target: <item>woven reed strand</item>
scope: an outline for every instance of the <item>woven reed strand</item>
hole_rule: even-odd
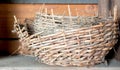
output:
[[[14,23],[14,29],[15,29],[17,33],[19,38],[20,38],[20,42],[22,43],[21,47],[24,49],[26,48],[31,55],[31,53],[36,57],[38,57],[41,61],[42,62],[51,65],[69,66],[89,66],[94,65],[98,63],[101,63],[104,57],[115,44],[117,42],[116,37],[117,39],[118,29],[118,24],[110,20],[106,20],[108,21],[101,22],[97,25],[91,26],[92,27],[87,27],[76,29],[75,29],[68,31],[62,31],[55,34],[53,34],[45,36],[40,36],[41,33],[37,33],[29,36],[27,31],[25,27],[24,27],[20,29],[20,27],[18,23]]]

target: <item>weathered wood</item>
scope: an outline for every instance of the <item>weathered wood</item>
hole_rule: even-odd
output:
[[[117,16],[119,20],[120,18],[120,12],[119,14],[120,10],[120,0],[114,0],[113,4],[114,2],[114,7],[116,4],[117,8],[117,13],[118,11]]]
[[[120,12],[119,14],[120,10],[120,0],[109,0],[109,9],[112,16],[114,16],[114,7],[117,6],[117,18],[120,19]]]
[[[112,0],[113,2],[113,7],[116,6],[117,6],[117,15],[118,23],[120,23],[120,12],[119,14],[120,10],[120,0]],[[116,48],[117,52],[115,54],[115,59],[120,61],[120,36],[119,39],[118,43],[115,48]]]
[[[99,8],[99,12],[98,10],[99,14],[98,12],[99,16],[99,17],[104,18],[108,18],[109,16],[109,0],[99,0],[98,6]]]

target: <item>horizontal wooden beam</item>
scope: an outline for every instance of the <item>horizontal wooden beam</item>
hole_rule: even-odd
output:
[[[86,4],[92,4],[90,3],[95,4],[96,3],[97,5],[98,1],[99,0],[0,0],[0,3],[26,3],[24,4],[29,3],[61,3],[59,4],[63,3],[66,4],[64,3],[71,4],[71,3],[74,4],[72,3],[77,4],[81,4],[79,3]]]

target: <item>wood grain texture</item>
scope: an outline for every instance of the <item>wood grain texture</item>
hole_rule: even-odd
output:
[[[118,23],[120,23],[120,12],[119,14],[120,10],[120,0],[112,0],[113,2],[113,8],[116,4],[117,8],[117,15]],[[117,50],[115,57],[116,60],[120,61],[120,36],[118,39],[118,43],[115,48],[116,48],[116,52]],[[119,26],[119,32],[120,30],[120,24]]]
[[[25,18],[32,18],[34,17],[36,12],[39,12],[40,8],[42,5],[43,4],[0,4],[0,38],[15,38],[17,37],[16,34],[11,33],[12,28],[13,30],[13,25],[12,23],[14,22],[13,15],[16,15],[17,17],[17,19],[18,17],[20,21],[23,22]],[[76,8],[78,9],[79,15],[95,15],[95,13],[97,10],[97,5],[93,4],[87,5],[76,4],[78,5],[71,4],[73,5],[70,5],[71,10],[71,14],[74,15],[76,15]],[[53,9],[54,10],[54,14],[63,14],[64,11],[66,11],[66,15],[68,15],[67,6],[68,5],[62,4],[48,4],[44,6],[47,8],[48,8],[48,12],[50,13],[50,9]]]
[[[120,0],[113,0],[114,2],[114,7],[116,5],[118,9],[117,13],[118,11],[118,19],[120,19],[120,12],[119,14],[120,10]]]
[[[13,15],[16,15],[17,19],[18,17],[20,21],[23,22],[25,18],[32,18],[34,17],[36,12],[38,11],[39,13],[40,9],[40,6],[41,8],[42,4],[0,4],[0,47],[0,51],[6,51],[11,53],[12,52],[15,50],[16,50],[16,49],[19,45],[17,41],[5,41],[1,40],[1,38],[17,38],[17,35],[16,34],[11,32],[11,31],[13,28],[13,21],[14,23]],[[97,5],[93,4],[87,5],[83,5],[79,4],[75,5],[71,4],[73,5],[70,5],[72,15],[76,15],[76,7],[80,13],[78,14],[83,15],[94,15],[97,10]],[[57,4],[59,5],[55,4],[54,5],[52,4],[48,4],[44,6],[47,8],[48,8],[48,12],[50,13],[50,9],[53,9],[54,10],[54,14],[63,14],[64,11],[67,10],[67,5],[63,4]],[[68,15],[68,11],[66,11],[66,15]]]
[[[14,3],[21,4],[26,4],[30,3],[28,4],[33,3],[31,4],[36,3],[38,3],[36,4],[40,3],[43,4],[41,3],[45,3],[49,4],[47,3],[52,4],[50,3],[54,4],[52,3],[57,4],[74,4],[72,3],[77,4],[97,4],[98,2],[98,0],[1,0],[0,3],[7,3],[16,4]]]
[[[108,18],[109,16],[109,7],[110,1],[108,0],[99,0],[99,4],[98,2],[99,8],[99,17],[104,18]]]

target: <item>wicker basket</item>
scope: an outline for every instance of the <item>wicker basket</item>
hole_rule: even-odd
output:
[[[28,31],[26,26],[20,27],[20,25],[16,18],[15,19],[14,26],[14,30],[17,32],[18,36],[20,39],[21,44],[20,48],[27,49],[28,52],[32,55],[39,58],[41,62],[51,65],[69,66],[89,66],[97,64],[103,62],[104,60],[105,55],[110,51],[117,41],[118,28],[118,24],[112,19],[107,19],[103,21],[100,21],[98,24],[92,25],[88,27],[83,27],[75,29],[67,30],[62,30],[53,34],[50,34],[45,36],[41,36],[42,31],[41,33],[40,31],[39,33],[40,29],[37,33],[30,35]],[[41,21],[41,23],[48,23],[48,21]],[[54,22],[56,20],[51,17]],[[46,15],[50,17],[52,15]],[[52,19],[47,18],[50,20]]]

